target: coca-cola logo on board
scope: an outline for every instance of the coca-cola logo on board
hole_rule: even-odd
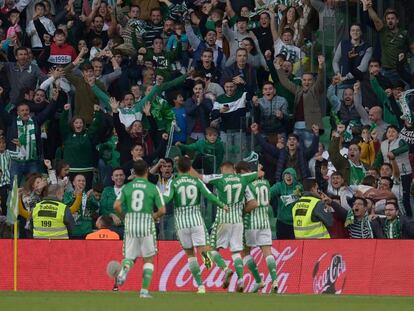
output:
[[[158,286],[159,291],[186,290],[193,290],[196,286],[191,273],[188,268],[187,258],[184,251],[180,250],[174,254],[168,262],[162,269]],[[281,251],[272,248],[272,253],[275,258],[277,266],[278,293],[284,293],[287,291],[289,277],[291,273],[285,268],[285,264],[291,260],[297,252],[297,248],[288,246]],[[203,278],[204,284],[208,290],[221,290],[224,276],[224,272],[215,265],[205,274],[205,267],[202,263],[200,266]],[[250,252],[258,267],[265,285],[262,291],[264,293],[271,291],[272,280],[266,265],[266,261],[259,247],[254,249]],[[255,282],[253,276],[245,269],[244,279],[245,291],[251,291]],[[229,291],[235,291],[236,287],[237,279],[236,273],[234,273],[229,286]],[[225,260],[227,265],[234,271],[232,260]]]
[[[313,279],[313,292],[316,294],[341,294],[345,288],[346,274],[346,264],[341,254],[333,254],[329,257],[328,252],[323,253],[316,262],[314,266],[312,275]]]

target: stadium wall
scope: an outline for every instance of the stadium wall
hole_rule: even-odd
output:
[[[274,241],[272,250],[277,262],[279,292],[313,294],[325,293],[375,295],[414,295],[414,241],[380,240],[337,240],[309,241]],[[26,291],[70,291],[111,290],[113,282],[106,274],[106,265],[111,260],[121,260],[122,241],[66,241],[20,240],[18,244],[18,289]],[[158,242],[159,254],[155,260],[155,270],[152,285],[152,291],[188,291],[195,290],[191,275],[187,268],[187,260],[177,241],[162,241]],[[0,240],[0,290],[13,290],[13,240]],[[208,291],[221,291],[223,272],[216,267],[207,272],[202,265],[202,274]],[[122,290],[139,290],[141,281],[141,264],[140,260],[130,274]],[[254,249],[252,253],[258,265],[266,284],[263,292],[270,292],[271,280],[267,270],[265,261],[258,249]],[[250,273],[246,269],[245,284],[248,289],[255,283]],[[234,291],[236,284],[235,274],[230,282],[230,291]],[[232,268],[230,253],[224,251],[224,256]]]

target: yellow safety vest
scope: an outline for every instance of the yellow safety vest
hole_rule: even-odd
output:
[[[312,213],[320,199],[310,196],[303,196],[297,201],[292,210],[294,232],[295,238],[300,239],[326,239],[331,238],[325,225],[321,221],[315,222],[312,221]]]
[[[37,239],[68,239],[68,231],[66,226],[64,223],[64,218],[66,207],[66,205],[60,202],[52,200],[44,200],[36,204],[32,214],[33,222],[33,237]]]

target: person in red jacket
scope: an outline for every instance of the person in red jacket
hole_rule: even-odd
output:
[[[54,34],[52,43],[50,40],[45,40],[45,47],[42,53],[39,58],[40,64],[42,69],[47,70],[54,66],[62,67],[67,65],[74,61],[77,57],[77,52],[76,54],[75,48],[66,42],[67,36],[65,32],[61,29],[57,29]]]

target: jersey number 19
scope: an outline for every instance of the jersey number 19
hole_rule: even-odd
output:
[[[189,185],[187,186],[179,186],[177,190],[181,197],[181,202],[182,206],[193,205],[195,204],[197,197],[197,187],[193,185]]]

